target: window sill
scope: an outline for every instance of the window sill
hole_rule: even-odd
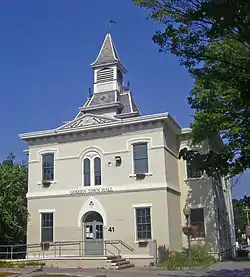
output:
[[[142,240],[138,240],[134,241],[135,244],[146,243],[148,243],[154,241],[151,239],[146,239]]]
[[[147,176],[152,176],[153,174],[149,172],[148,173],[144,173],[146,177]],[[132,178],[136,177],[136,174],[129,174],[129,177]]]
[[[46,180],[46,182],[50,182],[50,184],[55,184],[58,182],[56,181],[52,181]],[[43,185],[43,181],[39,181],[38,180],[37,185]]]

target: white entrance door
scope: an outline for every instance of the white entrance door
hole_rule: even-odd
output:
[[[100,214],[95,212],[90,212],[85,219],[84,226],[84,251],[85,255],[90,256],[102,256],[104,253],[103,229],[103,222],[102,218]]]

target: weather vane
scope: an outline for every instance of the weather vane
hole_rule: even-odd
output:
[[[108,33],[110,33],[110,30],[113,24],[116,24],[116,21],[112,20],[109,20],[108,23]]]

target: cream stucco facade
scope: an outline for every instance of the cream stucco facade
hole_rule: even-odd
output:
[[[28,142],[29,171],[28,200],[29,217],[27,243],[34,246],[28,248],[28,256],[57,256],[60,251],[60,256],[104,256],[118,254],[132,258],[153,259],[155,254],[154,245],[165,245],[171,249],[178,250],[187,245],[187,240],[181,229],[186,223],[182,210],[186,204],[195,209],[200,207],[203,211],[203,222],[205,234],[198,240],[209,241],[212,251],[217,253],[232,247],[234,234],[230,182],[223,179],[216,182],[209,177],[188,178],[186,162],[178,158],[179,149],[190,146],[186,135],[192,130],[181,128],[168,113],[141,116],[129,89],[124,86],[123,75],[126,71],[121,63],[110,34],[107,34],[98,57],[92,65],[94,72],[94,89],[93,93],[74,119],[53,130],[22,134],[20,138]],[[200,148],[204,150],[214,145],[205,143]],[[48,243],[46,250],[40,246],[41,241]],[[53,160],[44,161],[46,154],[50,154]],[[96,241],[100,248],[92,249]],[[141,146],[136,154],[135,145]],[[88,219],[94,214],[99,216]]]

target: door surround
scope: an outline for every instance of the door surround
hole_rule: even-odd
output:
[[[86,200],[80,210],[78,217],[77,224],[78,228],[82,228],[83,218],[90,212],[95,212],[100,214],[103,220],[103,227],[105,228],[107,225],[107,216],[106,212],[101,204],[93,195]]]

